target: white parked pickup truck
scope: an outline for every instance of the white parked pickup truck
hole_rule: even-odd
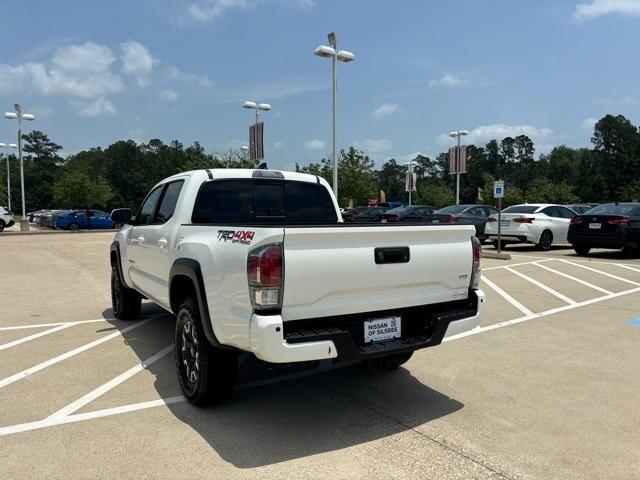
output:
[[[472,225],[434,225],[344,224],[336,201],[326,181],[313,175],[267,170],[212,169],[187,172],[163,180],[150,191],[134,218],[130,209],[113,210],[112,221],[126,225],[116,236],[111,248],[113,313],[119,319],[132,319],[139,315],[142,297],[149,299],[176,315],[175,354],[178,375],[183,394],[198,406],[228,398],[234,389],[239,352],[249,352],[265,362],[282,363],[325,360],[364,360],[373,371],[397,369],[415,350],[440,344],[444,336],[458,334],[477,326],[485,304],[485,296],[479,288],[481,250]]]

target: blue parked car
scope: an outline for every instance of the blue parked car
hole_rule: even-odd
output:
[[[111,220],[110,215],[105,212],[94,210],[88,210],[89,215],[87,218],[87,210],[75,210],[61,214],[56,218],[55,227],[61,229],[71,230],[90,229],[113,229],[115,225],[113,221]]]

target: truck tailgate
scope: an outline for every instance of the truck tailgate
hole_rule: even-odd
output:
[[[413,226],[376,226],[286,227],[284,238],[284,290],[282,314],[284,321],[411,307],[467,298],[473,259],[471,239],[475,232],[474,227],[465,225],[455,226],[417,225]],[[408,249],[409,260],[402,258]],[[376,263],[376,249],[378,249],[378,261],[383,263]]]

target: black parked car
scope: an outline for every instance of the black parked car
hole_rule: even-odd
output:
[[[343,216],[344,222],[373,222],[380,221],[380,215],[387,211],[389,209],[385,207],[377,207],[369,207],[352,215],[348,216]]]
[[[436,207],[427,205],[413,205],[409,206],[404,206],[395,208],[388,210],[380,215],[380,220],[382,223],[393,222],[426,222],[430,220],[430,215],[438,209]]]
[[[452,205],[438,210],[430,215],[431,223],[452,223],[466,225],[471,224],[475,226],[476,231],[476,235],[483,243],[486,239],[484,233],[486,224],[490,215],[497,215],[498,211],[496,208],[487,205],[467,204],[461,205]]]
[[[568,232],[568,240],[579,255],[587,255],[591,248],[601,248],[620,249],[636,252],[640,251],[640,203],[611,203],[597,206],[588,211],[584,214],[574,217],[571,221]]]

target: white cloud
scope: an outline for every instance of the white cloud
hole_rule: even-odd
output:
[[[37,106],[29,109],[36,117],[37,118],[46,118],[50,116],[54,111],[52,107],[48,106]]]
[[[304,143],[304,147],[308,149],[314,150],[318,150],[325,149],[326,147],[326,142],[322,140],[316,139],[312,139],[314,140],[309,140]]]
[[[158,95],[160,99],[166,101],[173,102],[177,101],[179,97],[178,93],[173,90],[167,89],[162,91],[158,93]]]
[[[242,9],[253,8],[258,3],[257,0],[203,0],[201,1],[189,3],[186,8],[187,13],[191,19],[198,21],[207,21],[212,20],[220,16],[229,10],[236,9]]]
[[[374,156],[384,154],[390,152],[394,145],[392,141],[385,139],[365,139],[361,140],[352,142],[355,148],[363,151],[366,153]]]
[[[169,80],[185,82],[186,83],[194,83],[202,87],[210,88],[214,86],[214,83],[207,75],[190,73],[184,72],[174,66],[170,66],[166,71],[166,75]]]
[[[93,117],[103,115],[113,115],[117,112],[115,108],[111,101],[103,97],[101,97],[93,101],[87,102],[77,102],[78,112],[79,115],[85,117]]]
[[[440,78],[430,80],[429,84],[432,86],[437,86],[456,87],[465,86],[469,85],[469,81],[457,75],[448,73],[444,73]]]
[[[275,150],[281,150],[285,145],[285,143],[281,141],[278,141],[274,142],[273,146]]]
[[[576,6],[573,15],[574,19],[579,20],[586,20],[609,14],[619,14],[627,16],[640,16],[640,0],[592,0],[587,3],[581,3]]]
[[[135,76],[139,86],[145,86],[148,82],[147,76],[151,73],[154,67],[159,62],[150,53],[146,46],[136,41],[129,40],[121,44],[122,53],[123,71],[126,74]]]
[[[5,91],[18,92],[33,92],[47,96],[60,96],[68,98],[77,109],[80,115],[89,116],[116,113],[113,105],[105,96],[122,90],[124,86],[120,76],[110,70],[116,59],[109,47],[91,42],[80,44],[73,44],[55,49],[48,66],[44,63],[29,63],[13,66],[0,63],[0,87],[6,87]]]
[[[552,143],[554,132],[548,128],[542,128],[526,125],[513,126],[504,124],[494,124],[492,125],[480,126],[470,131],[469,135],[462,138],[465,144],[473,144],[477,146],[483,146],[490,140],[495,139],[499,141],[506,137],[515,137],[519,135],[526,135],[534,141],[537,150],[544,151]],[[438,144],[442,146],[453,146],[455,139],[446,134],[439,134],[436,140]]]
[[[377,119],[380,119],[386,116],[399,112],[400,108],[398,104],[384,103],[381,105],[372,112],[372,116]]]
[[[590,131],[593,131],[594,128],[596,123],[597,123],[598,119],[591,117],[584,120],[581,125],[583,129]]]
[[[182,0],[185,7],[186,16],[192,20],[204,22],[213,20],[224,15],[227,12],[231,10],[246,10],[251,9],[262,3],[267,3],[263,0],[200,0],[194,1]],[[307,9],[316,6],[315,0],[280,0],[279,3],[303,9]]]

